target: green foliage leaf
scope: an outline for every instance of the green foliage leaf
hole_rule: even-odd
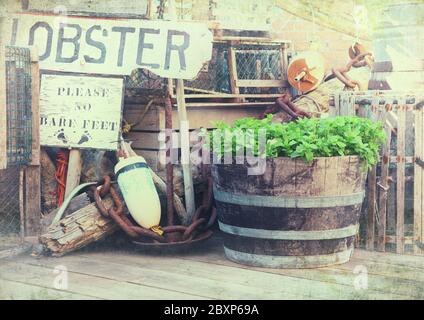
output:
[[[272,115],[268,115],[266,119],[244,118],[236,120],[232,126],[219,122],[214,123],[217,129],[210,132],[210,148],[220,156],[224,151],[231,152],[235,155],[237,150],[252,150],[255,156],[261,156],[258,137],[260,130],[266,130],[266,138],[265,153],[266,157],[282,157],[301,158],[310,163],[316,157],[323,157],[357,155],[365,162],[367,167],[377,164],[380,146],[386,137],[381,124],[364,118],[354,117],[346,117],[302,119],[287,123],[272,123]],[[223,136],[229,134],[232,143],[226,144],[222,138],[221,145],[213,145],[213,134],[219,129]],[[239,137],[241,132],[245,134],[245,139],[237,138],[237,132]]]

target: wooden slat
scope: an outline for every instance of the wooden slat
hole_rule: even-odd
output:
[[[263,113],[263,106],[249,106],[247,107],[231,106],[226,107],[224,113],[221,107],[216,107],[212,106],[210,107],[200,107],[202,108],[191,107],[187,110],[190,129],[199,129],[200,127],[209,128],[214,128],[213,122],[218,121],[223,121],[228,124],[232,124],[237,119],[245,117],[257,117]],[[164,117],[164,110],[161,108],[156,115],[148,113],[148,118],[140,124],[132,128],[136,131],[158,131],[164,128],[164,122],[162,118]],[[173,128],[177,130],[179,129],[178,114],[177,110],[173,109]],[[128,112],[126,116],[127,121],[131,122],[136,120],[138,113]]]
[[[386,235],[385,238],[385,242],[388,243],[393,244],[397,244],[398,241],[396,236],[390,235]],[[412,236],[405,236],[404,239],[404,244],[413,244],[414,242],[414,237]]]
[[[353,254],[351,261],[345,264],[322,268],[294,270],[295,269],[273,269],[253,268],[248,266],[238,265],[226,259],[218,248],[208,248],[208,254],[196,253],[186,256],[180,258],[191,261],[201,261],[216,265],[218,269],[220,265],[233,266],[240,268],[265,272],[278,275],[295,277],[303,279],[317,280],[321,281],[321,285],[325,290],[334,283],[338,285],[351,285],[355,283],[355,279],[358,275],[354,271],[359,264],[367,268],[368,290],[357,290],[358,295],[363,294],[362,298],[374,299],[378,296],[382,296],[386,295],[386,298],[399,298],[407,296],[418,298],[423,298],[421,287],[424,282],[424,278],[421,274],[422,270],[403,265],[388,264],[384,257],[378,259],[378,261],[368,260],[364,254],[370,254],[370,252],[356,249]],[[415,282],[410,282],[412,278]]]
[[[288,61],[288,57],[287,52],[289,45],[287,44],[283,44],[280,46],[280,50],[279,54],[280,58],[281,76],[281,79],[285,81],[287,81],[287,75]]]
[[[24,225],[25,232],[24,237],[38,236],[41,229],[41,206],[40,177],[40,166],[29,166],[25,169],[24,178],[24,209],[25,213],[24,216],[25,220]]]
[[[160,116],[161,108],[158,106],[152,106],[146,113],[140,122],[139,121],[140,117],[143,113],[145,109],[146,105],[126,104],[125,103],[125,107],[123,117],[128,123],[133,124],[132,129],[141,130],[158,130],[160,127]]]
[[[380,218],[377,225],[377,250],[384,252],[385,250],[386,219],[387,215],[387,200],[388,190],[390,186],[388,182],[390,161],[390,154],[391,132],[391,127],[386,124],[385,129],[386,136],[386,140],[382,148],[381,176],[379,183],[379,216]]]
[[[260,87],[258,88],[267,87],[273,87],[280,88],[287,87],[287,85],[286,81],[282,80],[243,80],[237,79],[235,83],[237,87]]]
[[[66,181],[65,194],[65,199],[80,183],[81,174],[82,168],[82,164],[81,151],[78,149],[72,149],[69,153],[69,157],[67,173]]]
[[[189,103],[185,103],[188,108],[195,107],[251,107],[264,106],[268,106],[273,103],[271,102],[239,102],[219,103],[212,102],[208,103],[198,103],[193,102]]]
[[[251,98],[264,99],[281,97],[282,94],[232,94],[228,94],[224,93],[222,94],[185,94],[186,99],[218,99],[223,98],[221,99],[232,98]]]
[[[184,83],[182,79],[177,79],[176,93],[177,99],[178,112],[180,128],[181,154],[181,161],[183,170],[185,202],[187,213],[189,217],[193,217],[196,209],[195,206],[194,191],[192,173],[190,167],[191,167],[190,158],[189,126],[188,121],[186,106],[184,94]]]
[[[230,81],[230,85],[231,93],[236,95],[239,94],[239,89],[236,82],[238,77],[237,72],[237,68],[236,51],[234,47],[230,46],[228,49],[228,68]],[[233,102],[239,102],[243,101],[243,99],[234,99]]]
[[[161,152],[156,150],[147,150],[140,148],[133,148],[137,155],[144,157],[147,163],[152,170],[156,172],[163,170],[165,167],[165,163],[166,159],[165,156],[165,152]]]
[[[376,174],[376,166],[373,166],[370,170],[368,176],[368,184],[367,188],[368,192],[368,199],[367,216],[366,248],[368,250],[374,250],[375,229],[376,211],[376,181],[377,183]]]
[[[152,295],[156,292],[163,292],[163,299],[176,298],[180,295],[182,299],[192,298],[215,299],[254,299],[260,296],[267,296],[271,298],[302,298],[301,294],[291,293],[289,289],[272,282],[266,274],[265,282],[271,287],[260,286],[261,280],[259,273],[241,269],[242,276],[234,277],[235,268],[222,267],[217,269],[215,265],[199,262],[193,262],[191,268],[187,261],[170,257],[166,258],[158,256],[123,254],[117,252],[116,255],[98,253],[65,257],[61,257],[61,263],[66,266],[70,272],[79,274],[84,277],[98,279],[104,279],[109,283],[129,283],[138,288],[139,293],[131,292],[125,293],[121,290],[121,295],[127,297],[131,295],[141,298],[145,296]],[[48,271],[58,263],[51,259],[46,259],[40,262]],[[293,278],[290,282],[292,289],[295,282]],[[100,289],[97,295],[107,293]],[[96,293],[96,287],[93,285],[92,292]],[[117,295],[120,293],[116,292],[108,295]],[[250,281],[246,281],[246,276]],[[279,280],[282,284],[284,280]],[[151,292],[148,288],[152,288]]]
[[[228,106],[224,109],[219,106],[215,108],[214,106],[208,107],[200,107],[202,108],[191,107],[188,109],[188,113],[189,123],[190,129],[197,129],[201,127],[208,128],[215,128],[214,121],[222,121],[228,124],[232,124],[236,120],[240,118],[249,117],[253,117],[257,118],[262,114],[264,110],[264,106],[247,106],[241,107],[236,105],[234,106]],[[177,122],[173,129],[180,129]],[[173,122],[175,123],[174,119],[177,113],[173,112]]]
[[[137,131],[139,132],[132,132],[128,133],[125,137],[126,140],[132,141],[132,147],[138,149],[156,149],[158,150],[162,148],[165,148],[165,143],[159,141],[160,136],[160,132]]]
[[[31,83],[32,111],[32,150],[31,165],[40,165],[40,116],[39,101],[40,75],[38,57],[38,52],[35,47],[31,47],[30,56],[31,54]]]
[[[397,189],[396,201],[397,203],[396,208],[397,212],[396,221],[396,252],[400,254],[404,252],[404,222],[405,200],[405,164],[402,160],[404,159],[405,155],[405,150],[406,114],[404,108],[398,108],[398,121],[397,144],[397,157],[399,162],[397,165],[396,175]]]
[[[424,238],[423,231],[424,209],[423,205],[424,178],[424,169],[419,165],[415,162],[414,169],[414,240],[418,242],[422,243]],[[415,110],[415,155],[416,159],[424,160],[424,149],[423,145],[424,137],[424,113],[423,109]],[[424,250],[418,246],[414,244],[414,254],[423,254]]]
[[[40,153],[39,119],[40,115],[39,110],[39,82],[40,84],[38,57],[37,51],[35,48],[31,48],[31,70],[32,120],[32,159],[30,165],[24,169],[24,223],[24,236],[27,237],[38,236],[41,229],[41,198]]]
[[[180,296],[183,299],[198,299],[199,296],[181,293],[176,290],[166,290],[152,286],[135,283],[126,282],[99,276],[86,274],[82,271],[86,268],[82,267],[78,272],[73,272],[73,264],[71,259],[68,266],[62,257],[60,264],[57,259],[45,259],[42,261],[32,260],[31,264],[16,262],[6,262],[1,265],[0,279],[27,283],[31,285],[46,288],[53,288],[54,282],[57,275],[52,272],[59,264],[65,266],[67,269],[68,287],[63,287],[62,291],[69,293],[80,293],[91,297],[105,299],[175,299]],[[19,272],[15,272],[18,267]],[[77,261],[82,259],[73,259]]]
[[[330,158],[325,158],[325,178],[324,176],[325,182],[324,181],[325,187],[325,191],[326,192],[321,195],[329,195],[329,196],[338,194],[339,191],[338,184],[337,174],[339,170],[339,157],[328,157]]]
[[[421,234],[420,239],[422,245],[424,242],[424,168],[422,168],[421,189]],[[422,126],[421,128],[422,136],[421,134],[422,139],[417,141],[419,142],[417,143],[421,143],[422,148],[421,152],[422,158],[421,158],[424,162],[424,147],[422,143],[424,140],[424,109],[422,106],[420,110],[421,114],[421,122]],[[421,254],[424,254],[424,250],[422,246],[421,249]]]
[[[349,299],[357,295],[364,298],[369,294],[365,292],[360,293],[356,291],[351,282],[332,281],[328,278],[334,278],[334,273],[330,272],[320,277],[315,269],[312,276],[306,279],[303,275],[306,270],[289,270],[269,269],[248,267],[234,263],[225,258],[222,253],[218,256],[199,254],[193,259],[189,256],[182,258],[169,256],[167,260],[157,256],[143,256],[143,261],[135,255],[119,255],[120,263],[141,268],[154,265],[157,272],[163,271],[182,276],[189,275],[193,278],[181,288],[185,290],[199,290],[193,286],[197,283],[196,278],[203,278],[203,290],[209,290],[210,294],[215,294],[215,289],[208,284],[212,281],[221,288],[221,299],[230,298],[235,298],[236,291],[242,289],[239,285],[246,285],[250,287],[243,298],[239,295],[237,299],[256,299],[260,298],[277,299],[289,299],[296,297],[303,299]],[[86,259],[101,261],[103,264],[115,262],[110,255],[90,255]],[[373,291],[370,296],[384,298],[385,293]],[[393,297],[400,298],[396,293]],[[391,295],[386,293],[386,299]],[[151,270],[145,272],[152,274]]]
[[[72,293],[65,291],[53,289],[51,286],[47,287],[40,286],[14,281],[0,279],[0,300],[32,300],[36,299],[51,300],[59,300],[63,299],[68,300],[94,300],[98,299],[98,298],[76,293]]]
[[[0,38],[0,170],[6,168],[7,164],[7,118],[6,97],[6,81],[5,58],[5,49]]]
[[[404,162],[406,164],[413,164],[414,162],[414,157],[412,156],[408,156],[404,157],[404,158],[402,162]],[[391,163],[397,163],[399,162],[397,156],[390,156],[389,158]],[[380,160],[381,162],[381,159]]]
[[[267,45],[274,45],[278,46],[285,43],[287,43],[288,44],[292,42],[290,40],[282,39],[274,39],[262,37],[250,37],[230,36],[215,36],[213,40],[214,43],[224,42],[234,44],[240,44],[238,43],[247,44],[251,44],[258,45],[262,44]]]

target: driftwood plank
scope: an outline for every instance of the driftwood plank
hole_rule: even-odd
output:
[[[95,241],[99,240],[116,231],[118,227],[113,220],[103,217],[98,210],[94,202],[83,208],[78,210],[59,221],[59,223],[53,225],[48,228],[47,232],[40,236],[40,242],[55,256],[60,256],[83,247]],[[112,205],[112,200],[110,197],[106,197],[103,201],[106,208],[110,208]]]

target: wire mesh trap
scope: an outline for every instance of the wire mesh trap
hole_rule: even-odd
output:
[[[32,140],[32,122],[31,99],[31,62],[29,49],[7,46],[5,55],[6,59],[6,90],[7,138],[7,162],[8,166],[28,164],[31,160]]]
[[[7,168],[0,171],[0,217],[0,237],[7,236],[16,235],[20,234],[20,167],[27,164],[31,161],[32,151],[32,105],[31,82],[31,65],[30,50],[26,48],[22,48],[7,46],[5,49],[5,61],[1,61],[5,67],[6,97],[6,137],[2,137],[6,144],[6,154],[0,155],[6,158]]]

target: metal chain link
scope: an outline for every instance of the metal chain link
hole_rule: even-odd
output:
[[[115,189],[111,184],[110,177],[105,176],[103,184],[99,188],[93,187],[94,198],[97,207],[102,215],[107,218],[111,218],[129,237],[135,240],[141,240],[148,239],[156,243],[175,242],[175,238],[168,235],[178,232],[182,241],[189,241],[193,240],[198,232],[204,231],[211,227],[215,221],[217,216],[215,208],[212,208],[212,179],[208,177],[208,188],[205,196],[203,205],[198,208],[194,214],[192,224],[188,226],[176,225],[163,227],[164,234],[160,235],[152,230],[141,227],[132,222],[124,213],[124,204]],[[108,209],[104,206],[102,199],[109,193],[113,201],[114,205]],[[212,211],[208,219],[201,216],[206,216],[209,211]]]

